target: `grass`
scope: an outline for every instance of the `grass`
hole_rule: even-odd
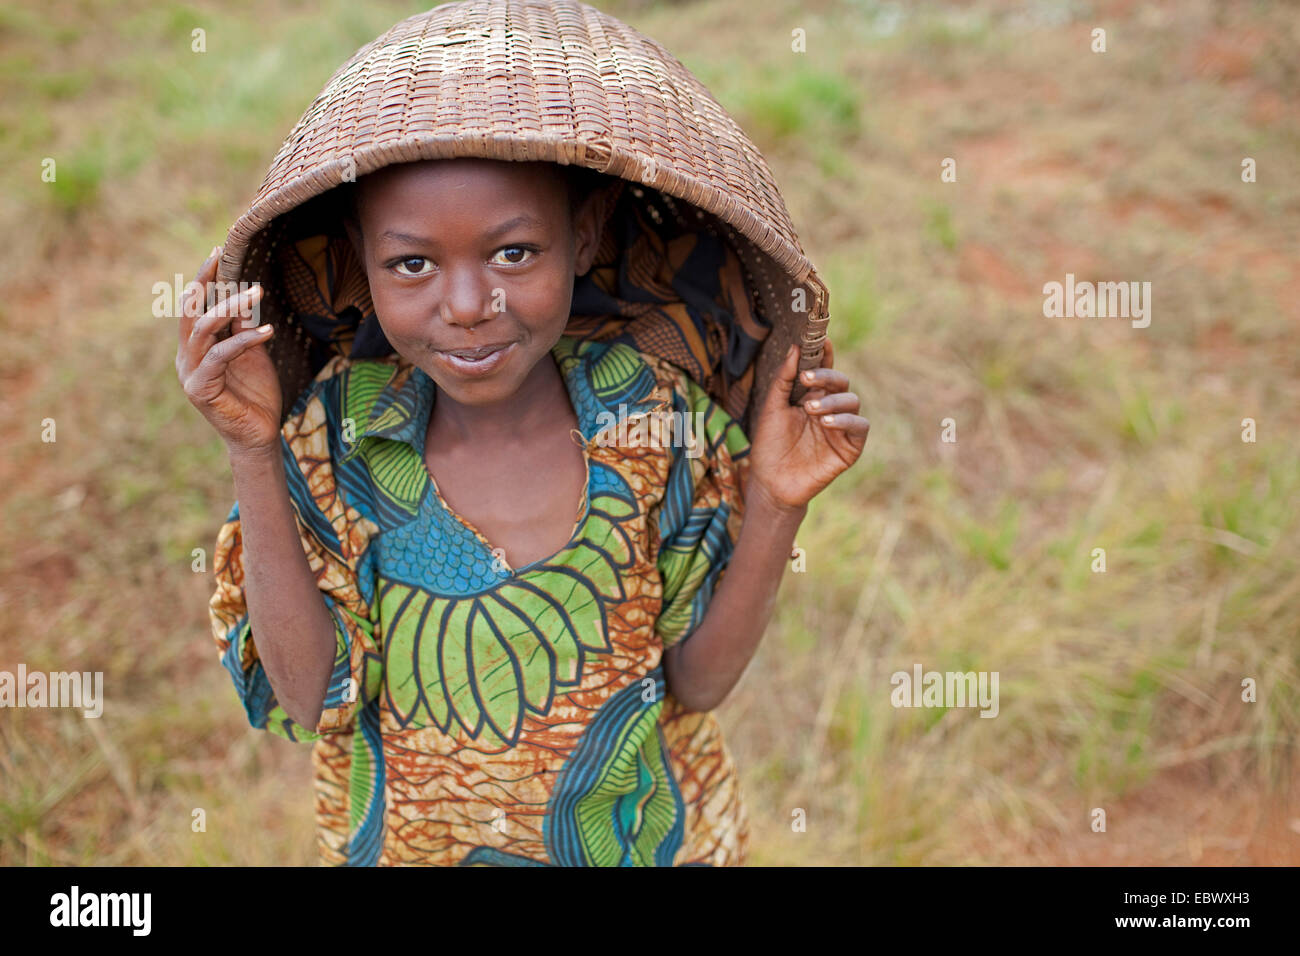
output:
[[[1090,21],[1074,4],[703,3],[608,5],[678,55],[750,132],[774,170],[806,249],[831,288],[832,340],[873,425],[864,460],[815,501],[798,539],[809,570],[786,576],[777,615],[746,677],[719,712],[744,782],[755,863],[1300,862],[1296,834],[1250,828],[1257,809],[1294,806],[1300,675],[1300,481],[1299,271],[1288,249],[1300,209],[1300,119],[1291,90],[1300,25],[1283,2],[1226,8],[1197,0],[1169,13],[1103,4],[1111,51],[1088,51]],[[190,274],[249,200],[280,140],[332,70],[360,45],[424,4],[113,4],[55,3],[0,10],[0,224],[21,238],[0,263],[2,515],[11,546],[0,557],[0,667],[103,669],[109,706],[98,723],[60,712],[0,712],[0,864],[269,864],[314,862],[308,750],[248,728],[207,632],[210,571],[192,571],[195,547],[209,552],[232,495],[224,452],[174,382],[172,324],[150,316],[152,283]],[[1069,271],[1081,279],[1152,281],[1155,312],[1145,331],[1120,320],[1045,320],[1039,289]],[[889,675],[919,663],[927,670],[998,671],[1001,711],[893,708]],[[1243,155],[1259,160],[1259,182],[1239,181]],[[1092,834],[1090,812],[1107,809],[1110,832]],[[957,159],[957,183],[940,181],[942,158]],[[205,28],[208,53],[190,52],[193,27]],[[41,158],[57,160],[57,182],[40,181]],[[39,441],[43,418],[57,420],[57,442]],[[790,51],[793,28],[806,30],[807,53]],[[1240,440],[1244,417],[1256,419],[1257,441]],[[1194,857],[1194,843],[1238,848]],[[1256,702],[1242,701],[1242,679],[1256,681]],[[953,419],[958,441],[941,441],[944,420]]]

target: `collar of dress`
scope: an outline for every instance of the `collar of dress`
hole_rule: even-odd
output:
[[[671,391],[659,385],[655,374],[638,351],[624,343],[583,341],[564,335],[551,350],[564,379],[583,440],[588,444],[601,432],[627,419],[647,414],[671,402]],[[421,452],[436,391],[436,384],[423,370],[400,357],[392,361],[393,374],[374,400],[364,427],[357,431],[357,441],[349,458],[359,450],[366,437],[392,439],[406,443]]]

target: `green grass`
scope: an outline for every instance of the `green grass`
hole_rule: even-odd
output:
[[[793,139],[806,143],[823,136],[849,137],[859,134],[862,125],[857,94],[852,85],[841,75],[806,66],[800,66],[778,73],[765,84],[759,83],[745,90],[738,108],[738,119],[751,135],[770,140]]]
[[[807,551],[808,573],[786,575],[776,616],[745,678],[719,712],[743,781],[755,863],[957,864],[1057,860],[1088,833],[1087,810],[1158,802],[1174,834],[1243,835],[1239,798],[1285,800],[1300,726],[1300,478],[1296,268],[1287,251],[1300,205],[1300,131],[1292,111],[1269,114],[1268,96],[1287,98],[1297,27],[1285,4],[1263,3],[1210,18],[1207,0],[1156,27],[1138,10],[1115,14],[1106,60],[1087,53],[1083,21],[1015,21],[1022,4],[847,3],[831,10],[710,0],[688,5],[609,5],[683,59],[736,115],[771,164],[806,249],[831,289],[831,339],[873,426],[863,461],[815,501],[796,542]],[[105,746],[80,718],[0,717],[0,864],[273,864],[314,862],[308,750],[249,729],[207,631],[211,575],[191,571],[193,548],[210,549],[232,496],[224,451],[174,382],[174,327],[149,315],[151,284],[191,273],[248,201],[285,133],[331,72],[361,44],[427,3],[115,4],[0,8],[0,224],[20,239],[0,263],[0,378],[7,405],[3,513],[10,547],[0,559],[0,662],[106,670]],[[1036,289],[1068,272],[1097,279],[1151,279],[1156,309],[1151,329],[1132,330],[1126,321],[1044,320]],[[990,721],[970,709],[894,709],[888,676],[918,663],[928,670],[999,671],[1000,715]],[[1227,83],[1195,70],[1208,36],[1247,43],[1251,27],[1263,33],[1244,79]],[[1117,830],[1100,861],[1185,862],[1166,832],[1137,833],[1127,857]],[[1195,817],[1196,792],[1168,777],[1177,768],[1203,770],[1224,810]],[[1260,182],[1239,183],[1240,156],[1259,158]],[[37,422],[57,418],[59,442],[41,445]],[[939,161],[957,158],[959,182],[940,183]],[[807,29],[809,53],[789,51],[792,27]],[[58,181],[40,183],[40,158],[58,161]],[[1258,420],[1258,442],[1240,442],[1240,419]],[[207,30],[208,53],[189,51],[193,26]],[[939,442],[940,421],[958,421],[957,444]],[[1259,681],[1258,702],[1240,701],[1245,676]],[[207,832],[190,830],[194,808],[207,810]],[[808,832],[791,832],[793,809],[807,812]],[[1090,569],[1096,547],[1107,550],[1106,573]]]

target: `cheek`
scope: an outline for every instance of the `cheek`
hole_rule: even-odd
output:
[[[560,315],[566,315],[572,298],[574,279],[571,269],[566,269],[562,264],[537,271],[525,281],[502,284],[507,310],[521,319],[539,322],[556,319]]]
[[[437,314],[436,305],[421,307],[414,296],[404,292],[396,294],[393,289],[371,285],[371,297],[376,316],[387,339],[401,351],[407,351],[403,346],[421,339],[430,324],[430,317]]]

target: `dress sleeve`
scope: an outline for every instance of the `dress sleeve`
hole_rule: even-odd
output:
[[[687,638],[701,622],[738,539],[743,518],[742,481],[747,470],[750,442],[740,427],[699,385],[683,376],[684,386],[674,390],[673,412],[688,415],[686,431],[694,441],[674,442],[673,456],[659,518],[660,544],[657,563],[663,586],[662,607],[655,626],[665,649]]]
[[[292,720],[280,706],[259,657],[245,599],[242,539],[238,502],[234,506],[219,533],[214,558],[216,589],[209,603],[212,631],[222,664],[230,674],[252,726],[295,741],[316,740],[323,734],[349,731],[359,710],[379,695],[382,679],[382,657],[376,637],[373,566],[368,544],[375,526],[346,503],[343,492],[334,481],[327,417],[321,389],[314,388],[302,398],[282,429],[281,446],[300,541],[334,623],[336,642],[334,667],[317,727],[308,729]]]

